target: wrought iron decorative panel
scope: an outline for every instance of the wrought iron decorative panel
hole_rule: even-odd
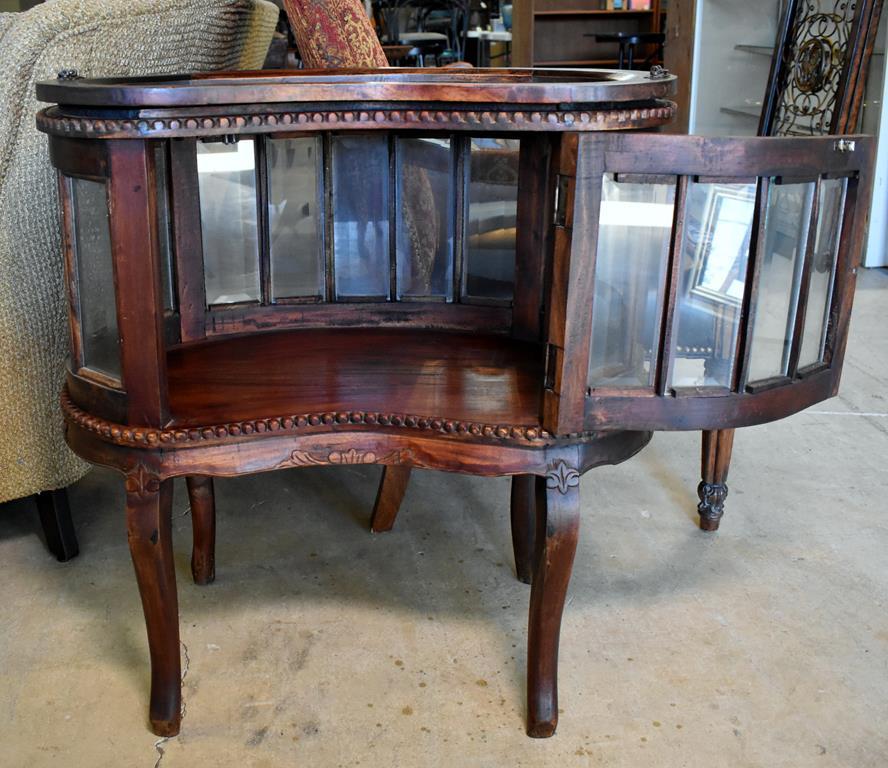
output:
[[[850,51],[858,3],[847,0],[803,0],[798,4],[789,43],[785,48],[780,66],[782,76],[778,88],[776,114],[770,134],[780,136],[801,136],[826,134],[830,132],[846,59]]]

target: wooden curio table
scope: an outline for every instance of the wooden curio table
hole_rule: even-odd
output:
[[[644,133],[671,120],[673,77],[632,72],[533,70],[385,70],[340,72],[247,73],[118,81],[63,79],[38,85],[39,98],[54,105],[38,116],[61,179],[73,353],[63,400],[69,445],[82,457],[125,474],[129,541],[146,618],[152,669],[150,721],[159,736],[178,733],[181,704],[177,604],[170,521],[173,477],[187,476],[195,527],[193,574],[198,584],[213,580],[214,513],[211,478],[293,467],[361,463],[386,467],[372,525],[390,528],[411,467],[513,477],[512,522],[517,575],[530,583],[527,733],[551,736],[557,723],[556,665],[561,617],[577,539],[580,475],[594,466],[626,460],[642,448],[656,429],[723,429],[781,418],[833,394],[838,384],[866,206],[872,145],[866,138],[717,139]]]

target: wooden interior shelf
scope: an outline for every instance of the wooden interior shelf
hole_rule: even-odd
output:
[[[495,335],[417,330],[356,328],[352,329],[294,330],[213,340],[171,350],[167,356],[173,426],[190,427],[288,415],[351,412],[394,413],[486,424],[538,426],[542,394],[543,346]]]

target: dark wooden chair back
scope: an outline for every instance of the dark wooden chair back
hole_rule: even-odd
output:
[[[881,0],[789,0],[776,43],[758,134],[762,136],[797,136],[854,133],[858,128],[867,72],[882,8]]]

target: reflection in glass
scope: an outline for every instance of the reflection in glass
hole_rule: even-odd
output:
[[[685,224],[680,256],[680,273],[676,304],[672,371],[670,381],[671,387],[730,387],[744,290],[756,195],[756,184],[725,184],[688,182]]]
[[[385,135],[367,136],[337,136],[333,138],[333,199],[335,291],[337,297],[388,297],[390,280],[389,270],[388,157],[388,141]]]
[[[243,139],[234,144],[197,142],[197,154],[206,294],[207,305],[260,301],[255,155],[254,140]]]
[[[155,168],[159,251],[161,271],[161,290],[165,310],[176,310],[176,289],[174,279],[172,233],[169,188],[169,172],[167,158],[167,149],[165,143],[159,143],[155,148]]]
[[[589,387],[652,387],[658,343],[657,307],[670,245],[674,211],[675,185],[618,183],[612,175],[604,176],[592,314],[592,335],[589,371]]]
[[[515,273],[516,231],[519,152],[520,140],[497,138],[472,138],[471,142],[468,204],[466,261],[464,271],[464,295],[469,297],[488,298],[510,301],[513,297]]]
[[[446,139],[399,139],[397,145],[397,210],[398,214],[397,235],[397,262],[398,296],[435,296],[452,298],[452,263],[453,241],[450,203],[452,183],[450,141]]]
[[[323,253],[320,234],[321,191],[318,182],[320,174],[321,146],[320,136],[282,139],[268,139],[266,145],[268,169],[270,247],[272,298],[323,296]]]
[[[120,380],[121,372],[119,341],[107,196],[105,184],[82,179],[71,179],[75,256],[76,256],[83,366]]]
[[[811,210],[815,187],[815,183],[779,184],[772,179],[769,190],[765,224],[765,239],[759,256],[761,263],[756,307],[752,331],[748,380],[755,381],[788,374],[789,358],[793,336],[802,270],[808,235]]]
[[[843,214],[845,192],[847,184],[847,179],[823,179],[820,186],[817,226],[808,295],[798,367],[802,368],[822,361],[824,351],[839,239]]]

